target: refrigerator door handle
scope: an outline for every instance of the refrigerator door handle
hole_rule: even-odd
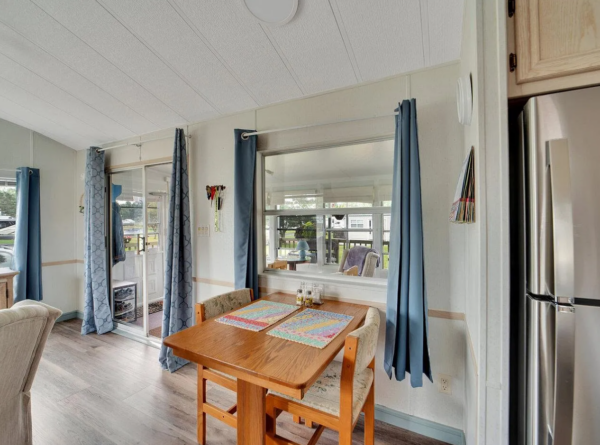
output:
[[[553,283],[546,283],[559,304],[573,304],[574,291],[574,234],[571,187],[569,149],[567,138],[547,141],[547,161],[549,166],[552,216],[552,229],[553,245],[552,260],[554,276]]]
[[[574,373],[575,351],[575,307],[556,305],[555,334],[555,369],[554,392],[553,440],[548,442],[554,445],[572,445],[574,397]]]

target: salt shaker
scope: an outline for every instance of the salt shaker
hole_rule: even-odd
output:
[[[321,293],[321,288],[317,286],[314,290],[313,295],[313,304],[320,305],[324,302],[322,302]]]
[[[312,288],[313,304],[320,305],[323,303],[322,300],[322,285],[317,284],[313,282]]]

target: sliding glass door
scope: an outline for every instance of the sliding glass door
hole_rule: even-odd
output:
[[[109,176],[110,188],[109,192],[110,206],[109,218],[110,236],[109,260],[111,267],[111,302],[113,317],[121,329],[132,334],[159,340],[161,336],[163,305],[165,252],[163,247],[166,245],[171,164],[167,163],[113,172]]]
[[[146,190],[145,195],[146,207],[146,247],[145,251],[146,259],[146,288],[148,307],[148,336],[160,339],[162,327],[164,290],[165,248],[168,229],[169,192],[172,166],[171,163],[145,167],[146,179]]]

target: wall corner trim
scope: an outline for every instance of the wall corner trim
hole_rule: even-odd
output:
[[[400,428],[454,445],[465,445],[466,441],[464,431],[431,421],[423,419],[400,412],[380,405],[376,405],[375,412],[375,418],[381,421]]]

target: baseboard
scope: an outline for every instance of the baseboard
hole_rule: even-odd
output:
[[[435,439],[445,442],[452,445],[465,445],[466,441],[465,436],[463,431],[458,429],[409,415],[380,405],[376,405],[375,414],[376,419],[401,428]]]
[[[78,311],[72,311],[70,312],[66,312],[61,315],[56,321],[56,322],[60,322],[65,321],[76,318],[81,318],[79,315]]]

